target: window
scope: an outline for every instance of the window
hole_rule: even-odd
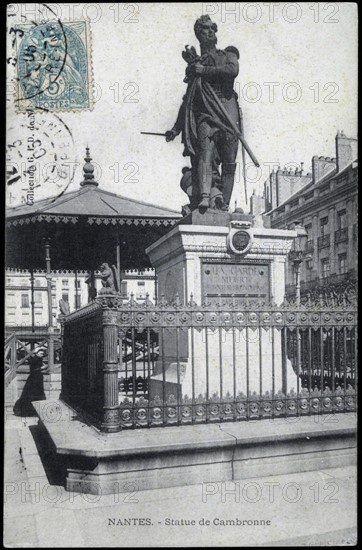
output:
[[[66,302],[69,302],[69,295],[67,294],[62,294],[62,300]]]
[[[321,236],[325,236],[326,234],[328,222],[328,217],[323,217],[325,218],[321,218],[320,223],[320,232]]]
[[[76,289],[80,289],[81,287],[81,282],[80,280],[76,280],[75,282],[74,280],[74,284]]]
[[[24,308],[28,308],[30,307],[29,300],[29,295],[27,294],[21,294],[21,307]]]
[[[56,295],[54,294],[52,294],[52,307],[56,307]]]
[[[62,287],[64,288],[68,288],[69,286],[69,280],[67,279],[62,279]]]
[[[307,234],[307,240],[311,240],[312,238],[312,224],[307,224],[309,225],[305,225],[305,229]]]
[[[35,291],[34,294],[34,302],[36,306],[41,306],[42,304],[42,292],[40,291]]]
[[[34,284],[34,286],[38,286],[36,287],[42,286],[42,281],[39,279],[35,279]]]
[[[54,291],[56,288],[56,281],[51,281],[51,287]]]
[[[137,298],[144,298],[145,294],[145,281],[138,281],[137,283],[138,287]]]
[[[127,286],[127,281],[122,281],[121,284],[121,295],[125,297],[127,297],[128,293]]]
[[[328,258],[321,260],[322,272],[322,277],[325,278],[329,276],[330,272],[330,262],[329,258]]]
[[[15,298],[15,294],[13,293],[7,293],[6,296],[6,306],[9,308],[16,308]]]
[[[342,210],[337,213],[337,222],[338,230],[342,229],[346,227],[346,210]]]
[[[306,269],[308,270],[312,270],[313,265],[313,261],[311,259],[307,259],[309,260],[306,260]]]
[[[9,287],[12,283],[12,279],[11,278],[7,278],[7,285],[9,285]]]
[[[345,253],[338,255],[338,262],[339,274],[343,274],[347,272],[347,254]]]
[[[81,297],[80,295],[76,295],[75,298],[75,309],[80,309],[81,307]]]

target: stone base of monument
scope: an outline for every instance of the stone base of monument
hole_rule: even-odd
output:
[[[183,381],[186,368],[186,364],[182,363],[178,364],[174,362],[168,362],[168,366],[164,376],[162,372],[162,366],[158,365],[159,374],[156,374],[150,378],[148,390],[149,392],[150,400],[154,399],[157,396],[164,399],[165,401],[169,399],[171,395],[176,396],[180,394],[181,395]]]
[[[191,294],[194,301],[201,307],[206,302],[205,311],[228,311],[228,301],[234,303],[241,313],[250,301],[281,304],[285,294],[285,261],[297,232],[293,231],[265,228],[251,216],[238,211],[231,213],[209,210],[203,214],[196,210],[178,222],[177,226],[147,249],[152,264],[156,269],[159,297],[164,296],[170,304],[177,294],[181,304],[187,304]],[[225,330],[210,326],[200,332],[194,331],[192,345],[190,332],[181,331],[179,336],[170,330],[162,343],[159,363],[166,370],[163,377],[158,369],[155,376],[151,377],[150,398],[162,397],[162,390],[172,394],[172,389],[177,390],[181,396],[205,395],[208,379],[208,396],[215,394],[221,397],[227,394],[275,393],[286,390],[297,389],[297,377],[289,360],[282,364],[282,346],[281,333],[276,330],[265,331],[249,325],[247,330]],[[177,360],[185,367],[182,373],[182,388],[173,387]],[[245,248],[241,248],[243,243],[240,237],[245,240]],[[165,390],[161,386],[161,381],[165,381]],[[160,383],[152,383],[156,378]]]
[[[206,378],[208,382],[208,396],[217,395],[223,398],[227,393],[231,396],[242,393],[246,395],[259,394],[285,392],[286,388],[297,391],[297,376],[289,359],[283,365],[282,356],[282,338],[280,332],[274,331],[272,344],[270,331],[249,334],[247,343],[245,333],[237,331],[235,333],[223,331],[221,343],[218,329],[207,329],[208,349],[207,360],[205,348],[205,332],[194,332],[192,346],[190,334],[187,343],[187,350],[193,349],[194,355],[193,360],[184,358],[177,363],[175,359],[175,339],[170,333],[164,348],[168,347],[168,353],[164,356],[163,361],[159,361],[156,368],[156,374],[149,379],[149,396],[152,401],[156,396],[162,399],[163,395],[168,399],[170,395],[186,397],[205,395],[206,391]],[[161,373],[164,364],[165,374]],[[246,367],[248,363],[248,374]]]
[[[223,226],[228,227],[229,223],[233,221],[246,222],[250,222],[251,218],[250,214],[245,214],[241,211],[230,212],[226,212],[214,209],[209,209],[202,213],[197,209],[186,216],[183,217],[176,225],[210,226],[208,227]]]
[[[288,419],[284,418],[244,422],[156,428],[124,431],[114,434],[101,433],[84,422],[75,411],[61,401],[54,402],[51,415],[47,401],[33,402],[42,427],[56,458],[56,462],[62,470],[66,489],[70,491],[93,494],[129,493],[144,490],[205,483],[210,482],[234,481],[252,478],[327,469],[355,464],[356,458],[356,415],[352,413],[338,414],[338,422],[328,422],[329,416],[310,416]],[[55,423],[54,411],[57,419]]]

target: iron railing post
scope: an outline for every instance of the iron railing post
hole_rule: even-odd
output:
[[[47,239],[45,243],[45,249],[46,271],[47,290],[48,308],[48,367],[51,372],[54,367],[54,352],[53,329],[52,300],[52,281],[51,268],[50,245],[50,239]]]
[[[14,333],[13,338],[11,344],[11,369],[14,370],[16,369],[17,359],[17,339],[15,334]]]
[[[103,392],[103,407],[101,429],[106,432],[116,432],[120,430],[120,412],[118,400],[118,368],[117,345],[118,333],[117,314],[117,310],[105,308],[102,315],[103,335],[103,379],[104,385]]]

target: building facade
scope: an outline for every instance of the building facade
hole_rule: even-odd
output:
[[[5,275],[5,327],[33,327],[47,327],[48,321],[47,284],[45,271],[38,271],[33,273],[33,286],[30,272],[22,270],[7,269]],[[89,288],[86,281],[90,275],[86,272],[57,271],[52,273],[52,310],[54,327],[58,324],[58,317],[60,312],[59,303],[61,299],[68,303],[71,312],[89,303]],[[131,296],[139,303],[143,302],[148,294],[149,298],[154,301],[158,299],[155,293],[155,274],[153,269],[149,268],[144,270],[130,270],[122,272],[121,295],[125,300],[129,300]],[[98,291],[102,286],[99,272],[95,272],[95,286]]]
[[[312,160],[312,173],[304,175],[302,170],[293,172],[280,170],[270,175],[269,180],[265,183],[263,196],[252,195],[251,208],[253,214],[263,214],[266,225],[275,228],[287,229],[301,224],[307,232],[307,240],[300,269],[301,292],[306,293],[314,290],[337,287],[342,288],[344,284],[355,283],[357,276],[358,213],[357,211],[358,173],[356,146],[356,140],[345,136],[342,131],[337,133],[336,140],[336,158],[314,156]],[[291,262],[287,263],[287,294],[292,294],[295,283],[295,270]]]

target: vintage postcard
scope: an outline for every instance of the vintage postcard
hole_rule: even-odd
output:
[[[7,3],[6,20],[6,243],[5,268],[4,546],[11,548],[321,546],[357,545],[356,487],[358,180],[357,131],[357,4],[336,2],[173,2],[169,3]]]

